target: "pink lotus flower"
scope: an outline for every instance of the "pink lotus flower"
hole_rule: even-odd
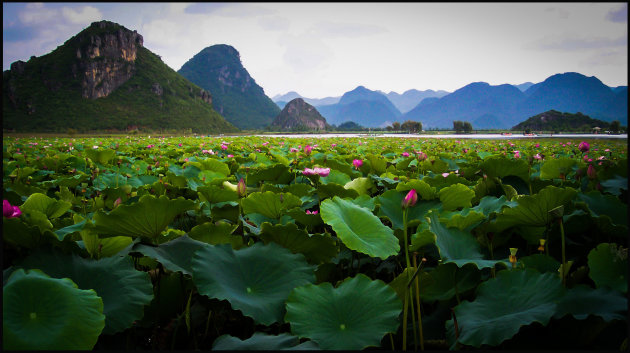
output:
[[[513,151],[514,153],[514,158],[518,158],[517,159],[521,157],[520,155],[520,151]]]
[[[290,148],[290,152],[292,153],[296,153],[300,151],[296,148]]]
[[[532,157],[535,159],[539,160],[543,159],[542,158],[540,154],[538,153]]]
[[[228,154],[227,156],[228,158],[232,158],[235,156],[231,154]]]
[[[314,211],[306,210],[306,214],[313,215],[319,214],[318,213],[318,211],[316,210]]]
[[[538,143],[534,146],[537,148],[541,147],[540,146],[540,144]]]
[[[590,148],[590,144],[587,142],[583,141],[578,145],[578,149],[582,152],[588,152]]]
[[[221,148],[223,150],[225,150],[229,147],[227,145],[223,144],[222,143]]]
[[[3,216],[9,218],[15,218],[20,217],[21,213],[19,206],[12,206],[7,199],[3,200]]]
[[[309,145],[306,145],[304,148],[304,152],[307,156],[311,154],[313,147]]]
[[[417,156],[419,161],[423,161],[427,159],[428,158],[427,154],[421,151],[419,151],[418,153],[417,151]]]
[[[317,167],[313,169],[316,174],[322,177],[324,177],[328,176],[330,172],[330,168],[319,168]]]
[[[356,170],[357,168],[357,170],[363,165],[363,161],[358,159],[354,159],[353,162],[352,162]]]
[[[407,152],[403,152],[402,155],[404,157],[409,157],[409,153]]]
[[[121,198],[119,196],[115,201],[113,205],[113,208],[115,208],[119,206],[122,202]]]
[[[204,150],[206,149],[202,150],[203,155],[204,154],[208,154],[213,155],[216,154],[211,150]]]
[[[302,172],[304,176],[305,175],[307,176],[316,175],[317,174],[314,169],[309,168],[305,168]]]
[[[411,189],[408,193],[403,200],[401,204],[402,208],[406,208],[411,207],[415,205],[418,199],[418,197],[417,193],[415,189]]]
[[[442,176],[445,178],[449,176],[449,173],[445,172],[446,173],[442,173]]]

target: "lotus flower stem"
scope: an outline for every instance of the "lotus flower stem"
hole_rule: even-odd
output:
[[[408,308],[409,299],[408,301],[409,294],[409,290],[405,290],[404,304],[403,311],[403,321],[402,332],[403,336],[402,349],[404,351],[406,351],[407,328]]]
[[[566,270],[567,272],[566,265],[567,267],[565,248],[565,235],[564,231],[562,218],[560,217],[558,221],[560,226],[561,235],[562,257],[562,270],[561,274],[562,282],[563,286],[566,287]]]
[[[420,340],[420,344],[421,350],[424,350],[424,342],[423,335],[422,320],[420,303],[419,284],[419,279],[417,275],[415,279],[416,296],[416,300],[418,319],[418,325]],[[414,267],[418,267],[418,272],[420,268],[418,266],[416,257],[417,253],[414,253],[413,261],[414,263]]]

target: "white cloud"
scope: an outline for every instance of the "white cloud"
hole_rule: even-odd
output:
[[[290,28],[290,20],[284,17],[278,16],[270,16],[268,17],[262,17],[258,20],[258,24],[264,29],[270,31],[284,31]]]
[[[327,21],[320,21],[310,28],[310,32],[317,35],[329,37],[341,37],[354,38],[374,35],[387,32],[385,28],[379,26],[368,24],[347,23],[343,23]]]
[[[96,8],[91,6],[83,6],[85,7],[75,9],[68,7],[63,7],[61,11],[63,16],[71,23],[76,24],[89,24],[93,22],[98,21],[102,19],[102,15],[100,11]]]
[[[25,7],[25,11],[21,11],[18,16],[21,22],[25,24],[35,25],[39,25],[43,22],[47,22],[56,19],[58,16],[58,12],[53,9],[46,8],[43,3],[28,3]]]

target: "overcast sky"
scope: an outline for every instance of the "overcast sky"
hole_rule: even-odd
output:
[[[361,85],[373,90],[403,92],[410,89],[453,91],[473,82],[483,81],[495,85],[507,83],[539,82],[556,73],[575,72],[596,77],[609,86],[628,85],[628,28],[626,3],[3,3],[3,70],[7,70],[12,62],[46,54],[95,21],[108,20],[139,32],[144,37],[144,46],[161,57],[164,62],[176,71],[189,59],[206,47],[216,44],[230,44],[240,53],[242,64],[269,97],[293,91],[310,98],[338,96]]]

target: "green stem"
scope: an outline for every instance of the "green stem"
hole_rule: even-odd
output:
[[[416,296],[416,300],[418,319],[418,324],[420,340],[420,344],[421,350],[424,350],[424,340],[423,335],[422,320],[420,303],[419,284],[419,276],[416,276],[415,280]],[[416,256],[414,256],[414,267],[415,267],[419,268],[417,264]]]
[[[408,290],[405,290],[404,306],[403,311],[403,324],[402,328],[403,340],[402,346],[403,344],[402,350],[406,352],[406,348],[407,328],[408,308],[408,306],[409,301],[408,300],[409,294]]]
[[[408,275],[408,281],[411,281],[411,271],[410,273],[411,266],[411,262],[409,256],[409,247],[407,225],[407,220],[408,208],[403,208],[403,220],[404,242],[404,247],[407,271]],[[411,306],[412,314],[412,321],[414,329],[413,331],[414,335],[414,345],[417,350],[417,338],[415,328],[415,316],[413,315],[414,309],[413,298],[407,295],[409,291],[409,286],[406,289],[406,298],[408,298]]]
[[[567,270],[566,268],[567,264],[566,263],[565,242],[565,235],[563,225],[562,218],[559,218],[559,222],[561,234],[562,255],[562,271],[561,275],[562,281],[563,286],[566,287],[566,275],[565,275]]]

